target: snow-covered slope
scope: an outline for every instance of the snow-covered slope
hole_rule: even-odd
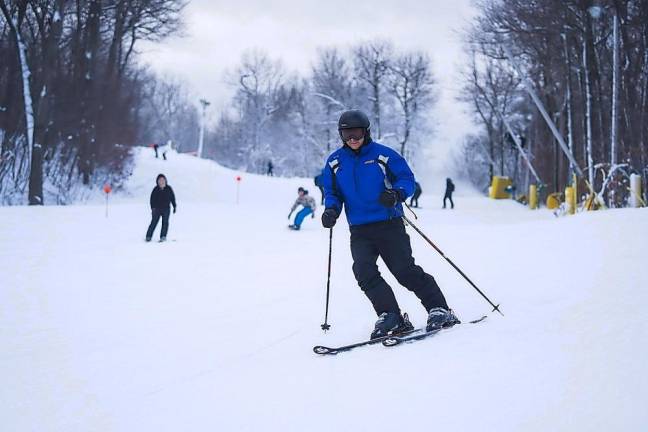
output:
[[[347,228],[341,220],[334,232],[330,333],[324,335],[319,328],[323,319],[328,233],[310,218],[300,233],[286,230],[288,211],[301,184],[319,196],[310,179],[281,179],[242,174],[240,198],[236,205],[236,173],[209,162],[173,153],[166,163],[141,150],[127,193],[113,198],[107,219],[102,205],[34,208],[0,207],[0,431],[136,431],[273,430],[306,431],[422,430],[575,431],[644,430],[648,425],[647,339],[648,277],[645,267],[648,210],[610,210],[557,220],[547,211],[531,212],[512,202],[497,202],[474,196],[458,197],[454,211],[440,209],[440,196],[422,196],[419,226],[501,306],[506,317],[491,315],[483,324],[453,328],[428,340],[396,348],[371,347],[332,357],[316,357],[311,346],[350,342],[367,337],[376,318],[352,276]],[[489,311],[487,304],[411,230],[415,258],[437,280],[460,317],[468,320]],[[170,242],[163,244],[142,242],[148,219],[148,195],[158,172],[166,173],[177,194],[179,207],[171,219]],[[426,316],[416,299],[389,276],[403,309],[421,326]]]

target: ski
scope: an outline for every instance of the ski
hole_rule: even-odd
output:
[[[343,352],[349,351],[358,347],[372,345],[380,343],[389,338],[396,337],[388,335],[374,339],[358,342],[353,344],[345,345],[337,347],[315,346],[313,350],[316,354],[325,355],[334,355]],[[399,333],[398,337],[407,336],[420,331],[423,329],[415,329]]]
[[[392,347],[403,343],[407,343],[423,339],[433,335],[443,330],[452,327],[443,327],[435,329],[428,331],[424,331],[417,334],[412,335],[408,335],[388,336],[383,338],[382,342],[383,346],[388,347]],[[475,320],[469,321],[469,324],[475,324],[480,322],[486,319],[488,317],[485,315]],[[424,329],[419,329],[417,330],[421,331]]]

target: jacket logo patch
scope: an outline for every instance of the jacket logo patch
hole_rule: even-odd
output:
[[[375,163],[375,160],[368,160],[364,162],[364,164],[368,164]]]

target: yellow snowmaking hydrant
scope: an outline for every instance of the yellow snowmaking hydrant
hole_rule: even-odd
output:
[[[507,177],[493,176],[491,186],[489,190],[489,197],[493,199],[507,199],[511,198],[511,194],[505,190],[509,187],[512,186],[512,182],[511,178]]]

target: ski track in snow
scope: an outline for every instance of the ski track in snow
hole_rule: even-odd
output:
[[[139,149],[127,192],[111,198],[108,219],[100,195],[90,205],[62,207],[0,207],[0,431],[191,431],[218,430],[355,431],[391,429],[420,430],[575,431],[646,430],[648,423],[647,337],[648,277],[645,267],[648,209],[623,209],[557,219],[547,210],[532,212],[510,201],[493,201],[458,189],[455,211],[440,209],[441,195],[422,195],[418,225],[504,311],[475,326],[460,326],[421,341],[392,348],[372,346],[333,356],[317,356],[311,351],[314,345],[336,346],[362,340],[371,332],[375,316],[352,276],[347,225],[343,217],[334,230],[330,316],[331,330],[325,335],[320,329],[324,313],[328,234],[319,224],[320,207],[315,219],[307,218],[301,232],[289,232],[287,215],[299,185],[308,188],[319,202],[319,192],[310,179],[280,179],[239,173],[193,157],[170,153],[168,163],[154,158],[150,149]],[[460,319],[474,319],[491,310],[486,302],[412,230],[408,228],[417,262],[436,278]],[[178,214],[172,214],[167,244],[142,241],[149,221],[148,197],[158,172],[165,172],[178,197]],[[381,263],[383,273],[416,326],[424,325],[425,313],[414,296],[396,283]],[[236,176],[241,174],[240,203],[236,204]]]

